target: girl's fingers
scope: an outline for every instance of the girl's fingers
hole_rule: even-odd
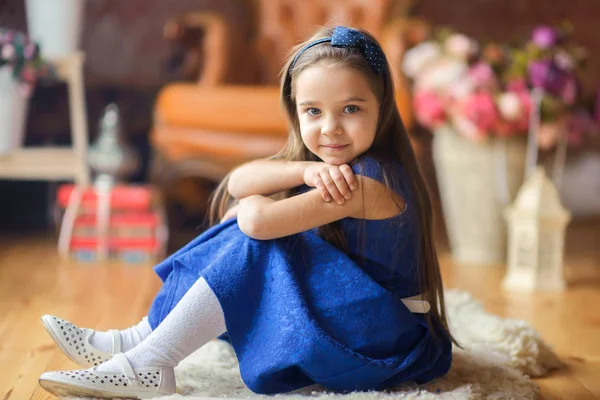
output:
[[[356,178],[353,171],[352,171],[351,167],[346,164],[345,164],[339,167],[339,169],[343,176],[346,182],[351,190],[356,190],[357,188],[357,183]]]
[[[332,198],[339,204],[344,204],[344,199],[333,180],[328,171],[321,172],[321,178],[324,184]]]
[[[330,170],[330,174],[332,179],[341,195],[347,200],[351,198],[351,192],[344,176],[338,167],[332,167]]]
[[[222,218],[220,222],[224,222],[224,221],[228,220],[237,216],[238,209],[238,205],[236,205],[234,206],[228,210]]]
[[[324,201],[328,202],[331,201],[331,198],[328,190],[323,183],[320,177],[318,177],[315,183],[315,187],[319,190]]]

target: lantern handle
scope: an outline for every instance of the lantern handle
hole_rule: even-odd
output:
[[[531,91],[531,110],[529,118],[529,126],[527,147],[525,169],[524,182],[533,173],[537,165],[537,161],[539,152],[539,145],[538,140],[541,117],[541,103],[543,95],[543,90],[540,88],[533,88]]]
[[[541,122],[541,104],[544,93],[543,89],[534,87],[531,91],[531,99],[532,105],[529,120],[529,126],[524,176],[525,182],[535,170],[537,166],[539,151],[539,130]],[[511,201],[509,192],[508,175],[507,144],[505,138],[495,138],[494,141],[493,153],[495,166],[498,195],[498,199],[501,204],[506,205]],[[558,136],[551,177],[556,188],[558,189],[562,182],[566,160],[566,156],[568,140],[566,134],[562,134]]]
[[[539,131],[541,123],[541,105],[544,92],[542,88],[532,88],[531,93],[532,109],[530,115],[526,160],[526,165],[524,179],[526,181],[536,168],[539,154]],[[551,177],[557,189],[561,186],[566,160],[566,156],[568,140],[565,131],[558,135]]]

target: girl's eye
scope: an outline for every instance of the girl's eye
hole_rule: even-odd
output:
[[[320,110],[316,108],[310,108],[306,110],[307,113],[312,116],[318,115],[320,114]]]
[[[357,106],[353,105],[349,105],[344,108],[345,112],[352,114],[357,112],[359,109]]]

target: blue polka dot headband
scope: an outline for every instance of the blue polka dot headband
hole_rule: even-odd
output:
[[[341,26],[336,26],[332,35],[330,38],[322,38],[314,41],[308,44],[298,52],[289,67],[289,71],[291,71],[299,58],[306,50],[318,44],[326,42],[331,42],[331,46],[343,48],[358,48],[366,59],[375,73],[378,74],[385,70],[386,61],[384,53],[376,43],[359,31],[349,28]]]

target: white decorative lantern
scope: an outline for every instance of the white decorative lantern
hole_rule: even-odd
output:
[[[563,274],[563,262],[565,229],[571,218],[570,214],[562,205],[556,188],[546,175],[542,166],[538,168],[530,175],[519,191],[513,205],[507,208],[505,215],[508,225],[508,269],[502,285],[505,289],[530,291],[537,290],[562,290],[565,286]]]

